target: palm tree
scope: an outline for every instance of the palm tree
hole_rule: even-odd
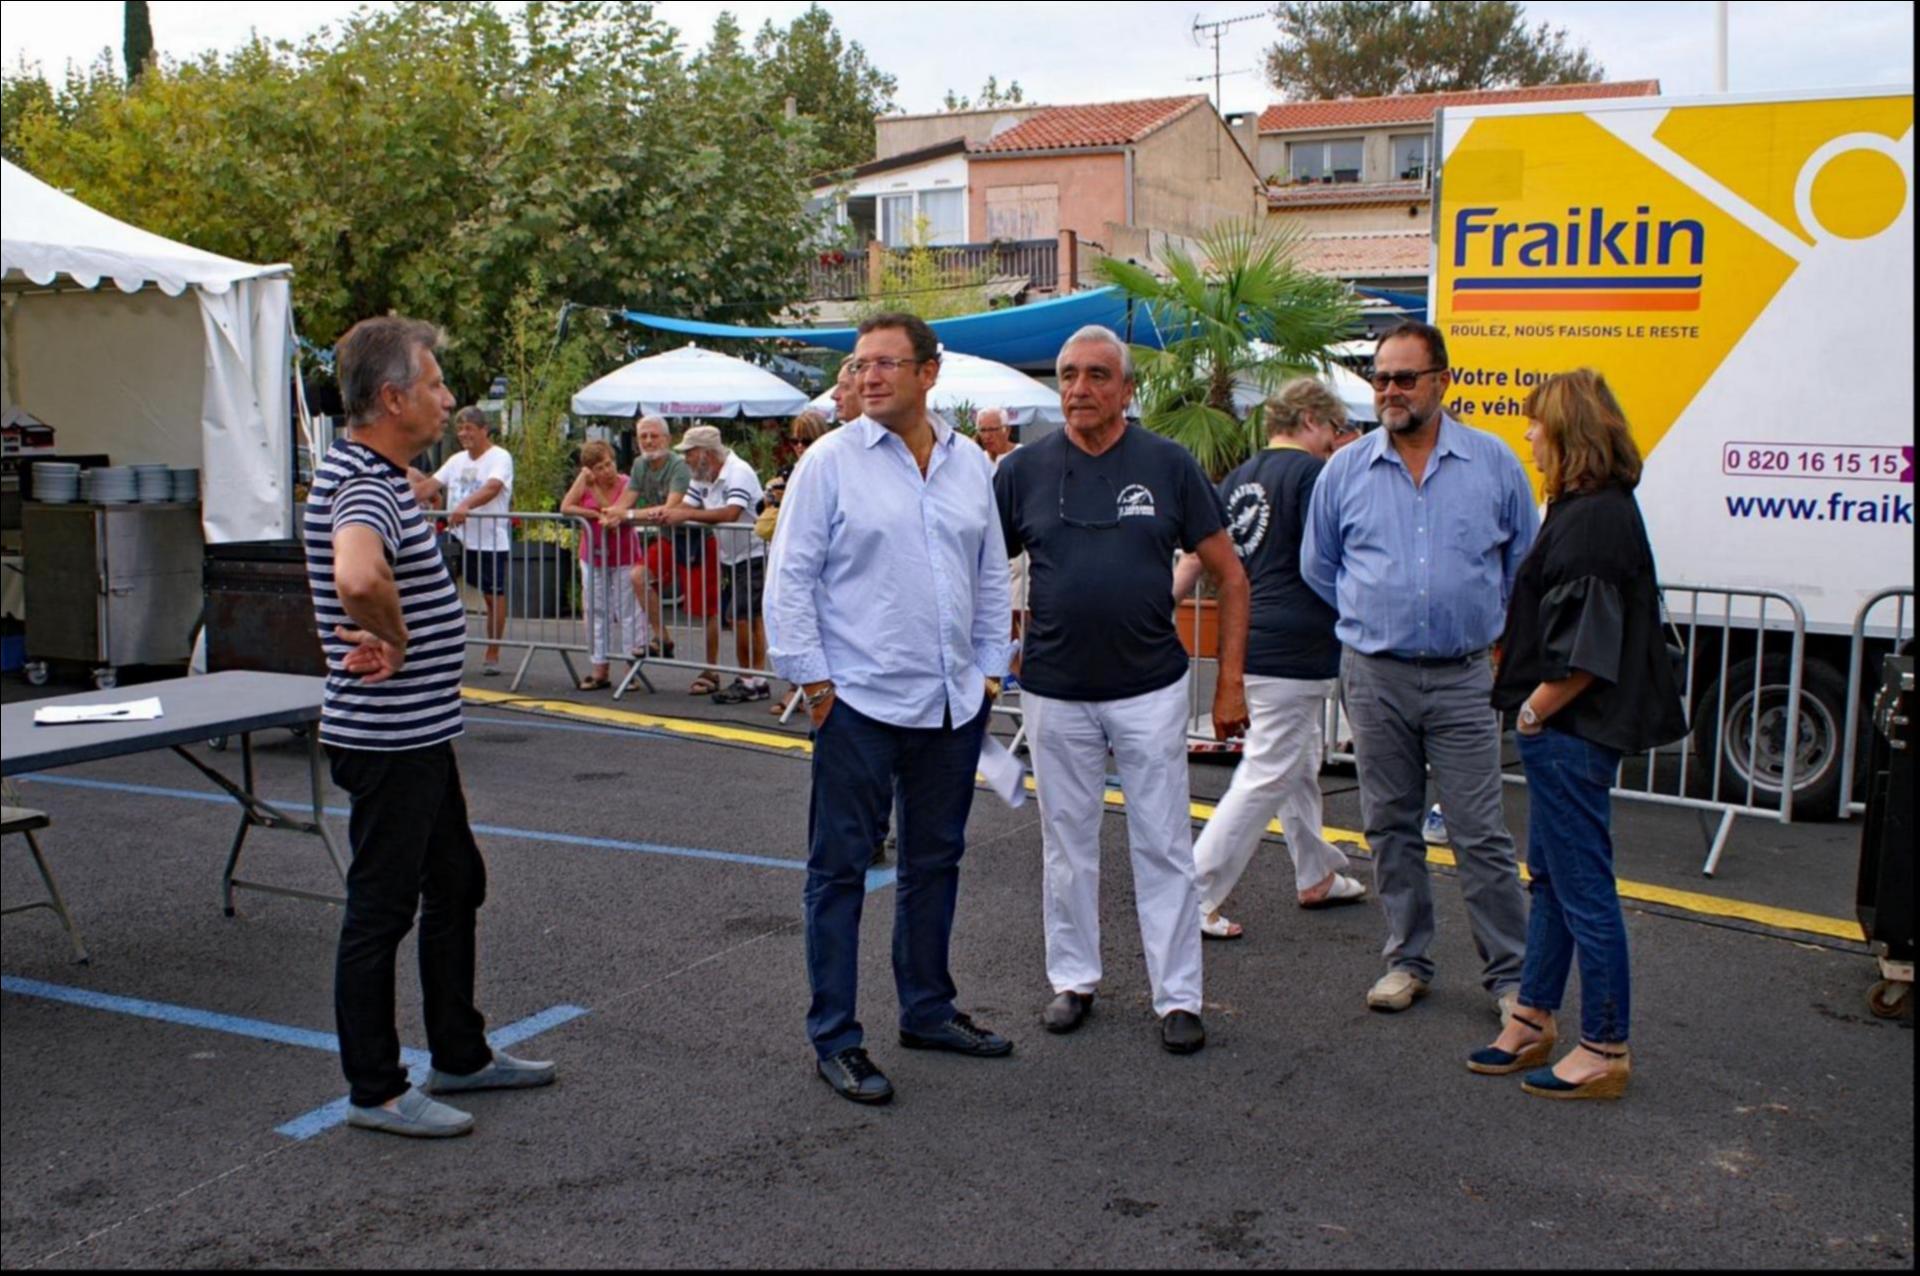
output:
[[[1232,220],[1215,227],[1200,242],[1202,262],[1177,249],[1166,252],[1164,280],[1142,267],[1108,257],[1099,261],[1097,271],[1141,305],[1135,324],[1151,324],[1162,337],[1163,350],[1134,346],[1138,397],[1145,426],[1188,447],[1204,470],[1217,479],[1264,441],[1257,411],[1244,425],[1233,412],[1235,383],[1251,383],[1265,396],[1292,376],[1325,370],[1327,347],[1355,335],[1359,308],[1347,283],[1305,271],[1294,258],[1304,232],[1298,227]]]

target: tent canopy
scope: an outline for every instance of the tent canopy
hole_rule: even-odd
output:
[[[690,344],[683,348],[639,359],[589,384],[572,396],[571,409],[577,415],[633,417],[643,412],[666,416],[715,418],[788,416],[807,407],[807,395],[766,370],[743,360]]]
[[[1008,412],[1009,424],[1017,428],[1037,421],[1055,425],[1064,423],[1057,391],[1005,364],[961,353],[943,350],[937,381],[926,402],[931,410],[949,414],[964,406],[977,410],[995,406]],[[811,406],[832,417],[835,411],[830,391],[813,400]]]
[[[210,542],[284,537],[292,531],[292,428],[290,391],[293,345],[289,266],[257,266],[211,254],[118,221],[0,160],[0,290],[4,290],[6,350],[0,404],[22,408],[55,428],[60,452],[108,454],[115,462],[193,466],[203,469],[202,525]]]

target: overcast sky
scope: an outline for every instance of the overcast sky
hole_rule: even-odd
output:
[[[988,74],[1020,82],[1029,100],[1063,104],[1212,91],[1213,46],[1194,36],[1194,22],[1263,14],[1262,3],[1043,3],[846,3],[827,0],[843,34],[864,44],[873,62],[899,79],[898,104],[908,111],[937,111],[948,88],[971,96]],[[1730,88],[1733,92],[1912,83],[1915,8],[1904,0],[1857,3],[1755,2],[1730,4]],[[1712,92],[1713,4],[1705,0],[1627,3],[1541,1],[1525,5],[1530,19],[1565,27],[1601,61],[1609,79],[1657,78],[1668,95]],[[124,6],[116,0],[0,0],[0,45],[10,71],[23,55],[56,79],[69,61],[87,63],[108,47],[118,64]],[[232,50],[254,28],[269,38],[298,37],[361,6],[354,2],[265,4],[226,0],[152,0],[156,46],[163,56],[186,58],[209,48]],[[1221,70],[1224,106],[1227,111],[1257,108],[1276,98],[1256,71],[1276,28],[1262,16],[1222,31]],[[692,44],[704,43],[716,11],[731,9],[751,33],[768,18],[780,24],[806,9],[805,0],[726,4],[665,0],[656,8]]]

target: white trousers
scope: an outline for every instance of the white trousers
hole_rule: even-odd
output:
[[[1294,863],[1297,894],[1349,866],[1346,855],[1325,840],[1322,831],[1322,796],[1318,781],[1326,699],[1334,690],[1336,679],[1306,680],[1248,676],[1245,683],[1251,723],[1243,745],[1243,757],[1214,815],[1195,842],[1194,854],[1199,907],[1206,914],[1220,908],[1243,874],[1271,817],[1278,816]]]
[[[1111,749],[1123,788],[1139,924],[1156,1017],[1181,1009],[1198,1015],[1202,1008],[1201,936],[1193,876],[1187,754],[1188,679],[1162,690],[1122,700],[1095,702],[1053,701],[1023,688],[1022,700],[1043,828],[1045,942],[1048,977],[1054,991],[1094,992],[1102,977],[1099,920],[1100,833],[1105,809],[1107,753]]]
[[[629,580],[631,567],[615,565],[597,566],[583,561],[580,566],[590,658],[594,665],[608,664],[612,658],[625,658],[648,640],[647,623]]]

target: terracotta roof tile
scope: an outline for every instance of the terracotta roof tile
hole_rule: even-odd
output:
[[[1576,100],[1658,95],[1659,87],[1657,79],[1568,85],[1537,86],[1522,88],[1279,103],[1266,108],[1258,120],[1259,133],[1402,123],[1428,123],[1440,107]]]
[[[1051,107],[972,149],[975,154],[1122,145],[1137,142],[1164,125],[1208,101],[1204,95]]]
[[[1431,201],[1431,188],[1422,182],[1364,183],[1277,185],[1266,188],[1269,209],[1311,207],[1354,206]]]
[[[1427,276],[1431,262],[1431,242],[1425,229],[1420,231],[1313,235],[1301,240],[1294,259],[1304,268],[1316,274],[1344,277],[1407,276]]]

